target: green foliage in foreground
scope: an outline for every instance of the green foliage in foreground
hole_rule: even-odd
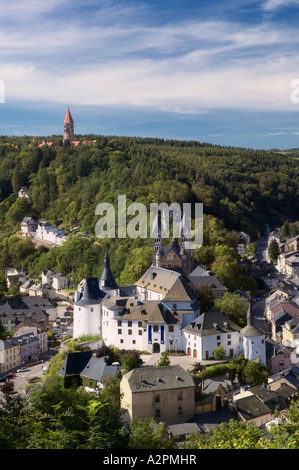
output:
[[[299,449],[299,402],[292,402],[290,408],[281,415],[278,424],[272,426],[269,433],[265,434],[258,428],[251,425],[247,427],[241,422],[232,420],[228,423],[223,423],[205,434],[193,432],[183,444],[174,439],[169,439],[166,423],[158,423],[151,419],[136,419],[128,424],[122,418],[123,411],[120,406],[119,378],[111,379],[107,382],[106,387],[98,397],[81,389],[63,389],[61,376],[48,376],[42,385],[37,386],[33,392],[24,398],[19,395],[2,394],[0,406],[0,449],[180,449]]]

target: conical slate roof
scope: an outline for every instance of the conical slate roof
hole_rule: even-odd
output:
[[[110,259],[108,253],[105,254],[104,263],[104,268],[102,274],[100,278],[100,287],[105,289],[117,289],[119,288],[116,282],[110,267]]]
[[[253,322],[251,309],[251,305],[249,305],[247,313],[247,324],[241,331],[242,336],[249,337],[262,336],[265,334],[264,333],[253,325]]]
[[[101,290],[99,286],[98,278],[87,278],[83,280],[83,285],[81,294],[80,298],[76,303],[76,305],[82,305],[97,304],[105,297],[106,293]]]

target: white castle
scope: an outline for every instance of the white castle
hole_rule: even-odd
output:
[[[73,337],[78,338],[84,335],[100,335],[106,346],[114,346],[121,349],[134,349],[151,353],[159,353],[165,351],[182,351],[200,361],[212,358],[214,349],[221,344],[227,357],[233,357],[242,352],[248,360],[258,360],[262,365],[266,364],[265,335],[252,325],[250,303],[249,301],[247,326],[242,329],[219,311],[201,312],[195,288],[189,277],[190,268],[187,275],[183,268],[187,264],[179,262],[186,259],[186,252],[178,249],[177,241],[173,240],[170,247],[162,247],[159,239],[159,263],[157,263],[157,250],[153,246],[153,263],[139,280],[135,284],[122,287],[118,286],[111,271],[108,253],[105,254],[104,269],[100,278],[87,278],[80,283],[75,294],[73,332]],[[192,257],[192,252],[187,255]]]

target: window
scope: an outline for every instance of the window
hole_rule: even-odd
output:
[[[177,400],[181,401],[183,397],[182,394],[183,396],[182,391],[181,391],[179,392],[178,392],[177,396]]]
[[[217,340],[221,340],[221,336],[219,334],[217,337]]]
[[[158,418],[160,417],[160,411],[161,410],[157,409],[155,411],[155,417]]]
[[[122,333],[122,329],[118,329],[118,334],[121,335]]]
[[[173,307],[174,310],[177,309],[177,304],[175,303],[174,302]]]
[[[120,340],[121,345],[124,341],[123,339],[120,339]]]
[[[128,331],[128,335],[132,335],[132,330],[130,328]]]
[[[142,330],[138,330],[138,335],[141,336],[142,336]]]
[[[231,345],[231,341],[227,341],[227,345]]]
[[[155,397],[155,401],[156,403],[160,403],[160,395],[156,395]]]
[[[138,327],[141,328],[142,328],[142,321],[138,321]]]
[[[168,327],[168,331],[171,333],[175,332],[174,331],[174,326],[173,325],[169,325]]]
[[[182,407],[178,407],[178,415],[182,415],[183,412]]]
[[[132,344],[136,344],[136,340],[134,340],[133,339]]]
[[[132,321],[128,321],[128,327],[132,327]]]
[[[156,332],[160,331],[159,330],[159,329],[158,325],[154,325],[153,327],[153,331]]]
[[[122,321],[120,320],[118,320],[117,324],[119,325],[117,326],[122,326]]]
[[[228,334],[227,337],[229,339],[231,339],[231,334]]]
[[[91,308],[91,312],[93,312],[93,308]]]

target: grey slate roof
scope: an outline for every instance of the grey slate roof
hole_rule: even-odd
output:
[[[102,382],[106,378],[110,377],[114,377],[117,373],[119,369],[117,366],[107,365],[105,357],[97,358],[96,356],[92,356],[80,374],[80,376],[96,380]]]
[[[36,321],[48,320],[49,315],[44,309],[53,307],[54,310],[55,306],[51,301],[47,299],[27,296],[26,297],[16,296],[11,297],[7,297],[6,301],[0,302],[0,317],[7,318],[13,318],[17,321],[22,321],[24,317],[33,315]]]
[[[126,305],[126,308],[122,310],[116,318],[116,319],[121,320],[132,320],[146,321],[148,325],[153,323],[158,324],[176,324],[182,322],[182,311],[177,312],[169,309],[165,307],[161,301],[157,300],[149,300],[144,303],[135,305],[137,304],[130,305],[130,298]]]
[[[81,295],[79,299],[76,303],[76,305],[84,305],[97,304],[105,297],[106,293],[100,289],[99,284],[98,278],[87,278],[83,280],[82,285],[82,290]]]
[[[80,374],[87,364],[92,356],[92,351],[83,351],[85,352],[81,352],[69,353],[65,359],[63,364],[61,368],[58,372],[58,374],[65,377],[65,376],[80,375]]]
[[[252,419],[269,414],[272,414],[272,409],[260,400],[260,399],[253,395],[248,397],[243,398],[236,401],[238,413],[242,415],[245,420],[249,420]]]
[[[224,291],[228,291],[228,290],[224,284],[216,278],[214,276],[210,275],[196,276],[190,275],[189,277],[192,283],[195,287],[198,287],[202,285],[207,285],[211,286],[212,289],[220,289]]]
[[[202,314],[188,325],[182,329],[185,331],[191,333],[198,336],[204,336],[213,335],[221,333],[230,333],[233,331],[240,331],[240,327],[233,322],[220,311],[212,311],[210,312],[206,312]]]
[[[110,267],[110,259],[108,253],[106,253],[104,260],[104,268],[102,274],[100,278],[100,284],[102,288],[109,289],[118,289],[118,286],[116,282]]]
[[[138,393],[151,390],[152,391],[176,389],[195,387],[191,374],[178,365],[174,366],[154,367],[143,367],[138,369],[134,369],[123,376],[128,380],[128,382],[132,393]]]

